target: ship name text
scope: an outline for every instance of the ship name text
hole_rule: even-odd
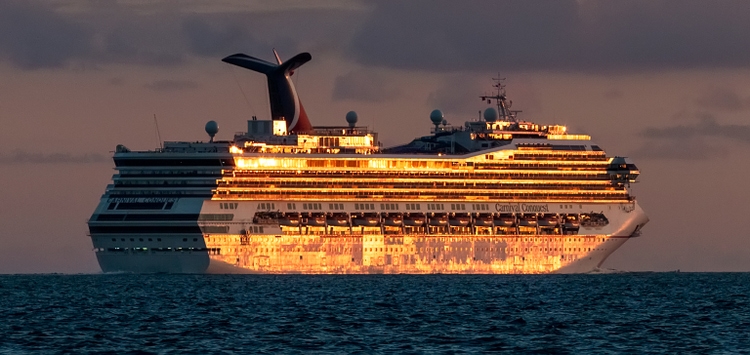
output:
[[[506,204],[496,203],[495,207],[498,212],[509,213],[545,213],[549,212],[549,208],[548,204],[524,204],[526,203],[518,204]]]
[[[175,202],[178,200],[175,198],[155,198],[157,197],[151,198],[121,198],[109,198],[108,201],[110,203],[116,202],[133,203],[150,203],[171,202]]]

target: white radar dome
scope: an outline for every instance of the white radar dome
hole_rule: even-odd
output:
[[[444,118],[443,114],[440,110],[436,109],[430,113],[430,119],[434,125],[438,125],[442,123]]]
[[[358,120],[358,116],[356,112],[354,111],[349,111],[346,115],[346,120],[349,125],[351,128],[355,127],[356,124]]]
[[[483,114],[484,119],[488,122],[494,122],[498,120],[499,116],[497,110],[494,108],[490,107],[485,110]]]
[[[219,129],[219,124],[215,121],[211,120],[206,123],[205,128],[206,133],[211,137],[211,141],[213,141],[214,136],[218,133]]]

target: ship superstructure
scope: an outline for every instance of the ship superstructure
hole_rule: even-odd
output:
[[[358,126],[355,112],[347,114],[347,126],[311,127],[289,77],[300,64],[271,63],[243,55],[233,55],[224,61],[267,74],[272,95],[272,120],[248,120],[248,130],[229,141],[213,141],[216,125],[210,122],[206,130],[213,137],[210,143],[167,142],[163,149],[147,152],[132,152],[120,146],[113,156],[118,170],[89,223],[96,253],[103,271],[170,272],[355,273],[517,273],[588,272],[595,269],[626,240],[637,235],[648,220],[628,189],[640,173],[628,158],[609,156],[586,135],[569,134],[563,125],[542,126],[517,119],[498,80],[495,94],[481,97],[496,104],[479,119],[458,127],[449,127],[438,110],[431,112],[432,133],[401,146],[382,148],[374,131]],[[303,54],[293,57],[291,63],[305,63],[311,56]]]

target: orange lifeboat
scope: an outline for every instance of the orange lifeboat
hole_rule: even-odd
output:
[[[326,222],[326,218],[324,214],[313,214],[308,217],[309,218],[303,219],[303,223],[309,226],[325,226]]]
[[[477,226],[493,226],[494,220],[492,214],[479,214],[474,220],[474,224]]]
[[[533,227],[537,226],[538,223],[538,219],[536,215],[522,215],[518,220],[520,226],[524,226]]]
[[[580,225],[580,221],[578,215],[572,214],[571,215],[567,215],[564,217],[563,224],[564,227],[569,230],[578,229]]]
[[[280,225],[289,226],[298,226],[300,223],[301,218],[299,214],[285,214],[278,218],[278,220]]]
[[[448,221],[449,219],[446,213],[435,213],[431,218],[430,216],[428,223],[433,226],[444,226],[448,225]]]
[[[376,226],[380,225],[380,216],[376,213],[364,213],[357,216],[352,216],[352,224],[356,226]]]
[[[398,213],[391,213],[384,216],[383,221],[385,225],[390,226],[400,226],[403,224],[404,220],[402,214]]]
[[[331,215],[329,215],[326,219],[326,223],[330,226],[348,226],[349,224],[349,219],[347,214],[341,213],[335,213]]]
[[[494,219],[496,227],[497,226],[504,226],[508,227],[515,226],[517,221],[516,222],[516,217],[512,214],[501,214],[500,216]]]
[[[461,227],[469,225],[471,221],[471,217],[467,214],[455,214],[449,218],[449,224],[453,226],[461,226]]]
[[[417,213],[415,214],[408,214],[404,216],[403,221],[404,225],[413,226],[421,226],[425,224],[426,220],[425,214]]]
[[[559,223],[559,218],[557,215],[553,214],[545,214],[538,218],[538,225],[541,226],[557,226]]]

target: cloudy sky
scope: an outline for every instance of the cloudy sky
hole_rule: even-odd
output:
[[[269,117],[264,77],[221,62],[221,57],[240,52],[272,61],[272,47],[286,58],[307,50],[314,58],[295,73],[296,86],[314,125],[343,125],[346,111],[357,110],[361,123],[375,128],[387,147],[430,132],[429,111],[439,107],[453,125],[474,118],[485,106],[477,96],[491,90],[491,76],[507,77],[508,93],[526,120],[567,125],[574,132],[588,133],[612,155],[631,156],[643,173],[633,191],[651,219],[642,236],[625,244],[603,266],[620,270],[750,271],[750,234],[744,224],[750,214],[750,189],[746,184],[750,166],[750,8],[745,1],[646,0],[642,1],[337,1],[93,1],[4,1],[0,1],[0,181],[3,202],[0,206],[0,273],[45,272],[99,272],[85,224],[112,175],[111,152],[118,143],[134,149],[150,149],[158,145],[153,116],[157,117],[163,140],[205,140],[203,126],[208,119],[220,122],[219,138],[230,139],[235,132],[244,130],[249,116]]]

